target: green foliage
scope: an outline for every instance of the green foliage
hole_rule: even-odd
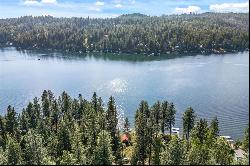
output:
[[[136,113],[135,129],[136,135],[136,143],[132,159],[131,159],[133,164],[141,163],[144,165],[146,157],[147,147],[148,147],[147,142],[148,141],[147,138],[147,113],[149,109],[148,107],[148,103],[144,101],[141,101],[141,102],[138,109]]]
[[[61,156],[64,150],[65,151],[70,151],[71,149],[70,135],[70,131],[67,124],[64,122],[62,122],[59,127],[58,138],[57,136],[58,140],[58,145],[57,145],[59,149],[58,148],[59,154],[59,156]]]
[[[41,135],[37,134],[34,130],[29,130],[27,134],[24,137],[24,141],[25,143],[23,151],[24,152],[23,156],[24,160],[24,164],[31,165],[33,165],[50,164],[51,162],[47,153],[47,151],[43,144],[43,141]]]
[[[6,155],[3,149],[0,147],[0,165],[7,165],[8,163]]]
[[[192,144],[192,145],[188,152],[187,157],[186,164],[191,165],[207,165],[211,163],[209,163],[211,159],[210,157],[209,150],[209,149],[206,145],[200,144]]]
[[[139,164],[148,165],[157,165],[161,164],[165,165],[200,164],[218,164],[222,165],[239,164],[245,164],[249,163],[248,155],[249,147],[249,128],[247,128],[243,142],[239,148],[244,148],[246,157],[240,161],[235,161],[234,156],[234,151],[224,139],[218,137],[219,129],[219,121],[215,118],[209,126],[205,119],[200,119],[195,125],[195,114],[191,107],[187,109],[183,116],[184,130],[186,134],[191,133],[191,139],[188,140],[169,135],[164,133],[165,129],[172,130],[170,129],[174,124],[176,111],[173,104],[166,101],[162,103],[158,100],[151,108],[145,100],[141,102],[136,112],[135,119],[135,128],[130,133],[128,119],[125,120],[124,131],[130,135],[131,144],[124,149],[120,140],[120,131],[118,125],[117,111],[114,98],[111,96],[105,110],[102,99],[94,93],[91,101],[84,100],[80,94],[77,100],[72,98],[65,92],[56,99],[50,90],[43,92],[41,100],[34,98],[20,114],[16,113],[13,107],[8,106],[6,115],[0,117],[0,164],[5,165],[23,164],[36,165],[109,165],[113,164],[122,165],[124,160],[124,156],[129,157],[129,163],[135,165]]]
[[[80,130],[78,125],[75,124],[75,128],[73,133],[71,141],[73,157],[75,158],[74,164],[85,165],[86,165],[87,161],[86,156],[86,150],[83,144],[82,139],[82,134]]]
[[[6,138],[6,134],[4,122],[5,119],[0,115],[0,147],[1,147],[5,148],[6,142],[5,143]]]
[[[152,123],[154,123],[157,130],[157,132],[160,128],[161,113],[162,112],[161,107],[161,103],[158,101],[152,106],[150,114],[152,115],[152,118],[154,122]]]
[[[198,143],[198,144],[202,144],[206,142],[207,140],[209,128],[208,130],[208,124],[206,120],[204,119],[200,119],[197,123],[193,130],[192,131],[192,135],[191,133],[192,140]]]
[[[98,126],[97,119],[96,119],[97,117],[94,110],[89,106],[87,108],[86,114],[84,119],[84,123],[86,128],[85,135],[86,139],[87,157],[88,155],[87,162],[89,164],[93,164],[94,160],[94,152],[96,148],[97,142],[98,130],[97,132]]]
[[[46,90],[44,90],[41,98],[42,102],[42,106],[43,116],[45,117],[49,117],[50,113],[50,109],[49,111],[50,107],[49,109],[50,105],[48,93]]]
[[[215,143],[211,153],[212,153],[212,161],[217,165],[228,165],[232,164],[234,155],[234,151],[233,151],[228,143],[224,138],[222,138],[218,137],[216,143]]]
[[[7,113],[5,117],[5,130],[8,134],[15,135],[15,131],[18,131],[16,130],[17,126],[17,114],[14,109],[15,108],[13,108],[9,105],[7,109]]]
[[[112,140],[109,134],[105,131],[101,131],[98,136],[97,145],[97,147],[94,154],[95,155],[94,162],[95,165],[111,165],[113,160],[111,144],[111,140]]]
[[[111,96],[109,99],[107,113],[106,112],[106,117],[107,129],[111,134],[112,139],[114,139],[115,136],[117,131],[117,127],[118,121],[117,116],[117,112],[115,104],[115,101],[113,97]]]
[[[0,19],[0,46],[7,46],[11,45],[19,48],[32,49],[50,49],[79,52],[99,52],[120,53],[155,54],[184,53],[182,52],[197,53],[215,53],[227,51],[243,50],[249,48],[249,18],[248,13],[204,13],[200,14],[165,15],[158,17],[150,17],[139,14],[124,15],[116,18],[105,19],[75,18],[55,18],[51,16],[42,16],[38,17],[26,16],[18,18],[4,19]],[[48,103],[45,103],[43,111],[45,116],[49,115]],[[47,100],[45,96],[44,101]]]
[[[7,142],[6,146],[5,153],[7,160],[7,164],[11,165],[15,165],[22,164],[21,150],[19,144],[15,139],[10,136],[7,136]]]
[[[126,116],[123,129],[124,132],[129,132],[130,128],[130,124],[128,118]]]
[[[190,132],[193,128],[195,123],[195,120],[196,116],[194,110],[193,111],[192,107],[189,107],[184,113],[182,120],[183,118],[183,132],[186,136],[187,140],[188,138],[189,140]]]
[[[243,143],[243,148],[248,154],[249,152],[249,123],[248,126],[245,131],[245,134],[244,139],[242,145]]]
[[[113,154],[114,157],[115,155],[115,161],[117,162],[121,161],[121,146],[119,138],[118,129],[118,117],[116,108],[115,101],[114,97],[111,96],[109,99],[108,106],[106,114],[106,120],[107,126],[106,124],[107,129],[110,133],[111,138],[111,142]]]
[[[161,113],[161,118],[162,118],[161,122],[160,126],[161,124],[161,132],[164,133],[165,131],[165,129],[167,125],[167,115],[168,109],[169,105],[168,107],[169,103],[166,101],[164,101],[161,106],[161,110],[162,108]]]
[[[218,117],[216,117],[212,119],[210,127],[211,133],[214,137],[217,137],[219,134],[219,122],[217,118]]]
[[[242,143],[238,138],[235,142],[234,147],[236,150],[240,148],[242,145]]]
[[[169,128],[170,134],[171,136],[172,130],[172,126],[174,126],[175,122],[175,116],[176,112],[175,107],[173,103],[170,103],[168,109],[166,117],[167,127],[168,130]]]
[[[184,164],[185,158],[185,142],[186,141],[182,140],[176,136],[173,136],[171,140],[166,146],[161,155],[161,165],[180,165]]]
[[[152,163],[150,164],[155,165],[160,165],[160,155],[162,146],[162,142],[160,137],[157,137],[154,139],[153,140],[152,146],[153,144],[152,151]]]
[[[76,164],[76,160],[73,154],[68,151],[63,151],[63,155],[62,155],[60,164],[63,165],[75,165]]]

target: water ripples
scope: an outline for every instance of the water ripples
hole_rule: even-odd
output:
[[[6,49],[8,50],[0,52],[0,113],[4,114],[8,105],[11,104],[19,113],[35,95],[39,97],[44,89],[51,89],[54,93],[59,94],[64,90],[73,96],[80,93],[85,97],[91,98],[92,93],[96,91],[106,104],[111,95],[115,97],[118,112],[119,122],[119,127],[123,127],[124,118],[128,117],[132,126],[134,120],[135,112],[141,100],[147,100],[151,105],[158,100],[162,101],[166,100],[175,104],[177,110],[175,127],[182,127],[182,115],[188,106],[192,106],[196,112],[199,118],[206,118],[209,122],[215,115],[219,119],[222,134],[230,135],[234,138],[241,138],[245,128],[249,120],[249,72],[245,67],[249,67],[249,57],[248,52],[241,54],[234,54],[222,56],[208,56],[186,57],[157,61],[137,62],[113,61],[91,58],[92,59],[80,58],[61,58],[55,54],[28,54]],[[37,58],[42,58],[38,63]]]

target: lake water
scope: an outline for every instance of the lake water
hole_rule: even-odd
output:
[[[8,105],[14,106],[18,112],[31,100],[36,96],[40,96],[44,89],[50,89],[57,95],[66,90],[72,96],[76,98],[80,92],[86,99],[90,99],[94,91],[103,98],[105,104],[111,94],[115,97],[118,109],[121,117],[127,116],[133,123],[135,112],[141,100],[147,100],[151,106],[156,100],[166,100],[175,104],[177,111],[175,127],[182,127],[181,119],[183,113],[188,106],[192,106],[199,117],[210,119],[217,115],[220,122],[221,134],[232,136],[234,139],[241,138],[249,121],[249,52],[221,55],[213,55],[205,56],[201,55],[193,56],[185,56],[169,59],[162,57],[145,57],[105,55],[88,56],[68,55],[60,53],[22,51],[18,51],[14,48],[5,48],[0,50],[0,110],[1,114],[5,114]]]

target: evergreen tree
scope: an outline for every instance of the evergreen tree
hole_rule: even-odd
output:
[[[208,124],[206,120],[204,119],[200,119],[197,123],[195,127],[193,128],[191,136],[194,141],[198,141],[199,144],[201,144],[205,143],[206,140],[207,142],[208,130],[209,132],[208,128]]]
[[[214,137],[220,136],[219,135],[219,122],[217,118],[218,117],[216,117],[212,119],[210,127],[211,133]]]
[[[15,108],[13,108],[9,105],[7,109],[7,113],[5,117],[5,131],[10,134],[14,135],[17,129],[18,122],[17,121],[17,114],[14,109]]]
[[[6,148],[5,153],[6,151],[7,163],[9,165],[17,165],[22,164],[21,151],[20,147],[17,141],[13,138],[12,137],[10,134],[8,137],[7,135],[7,141]]]
[[[54,134],[51,134],[46,140],[46,144],[47,144],[46,148],[50,157],[51,157],[52,161],[53,161],[58,165],[60,164],[61,156],[64,153],[60,150],[63,149],[59,146],[61,146],[59,143],[58,136]]]
[[[172,132],[172,127],[174,126],[175,122],[175,117],[176,111],[173,103],[169,103],[171,104],[169,105],[166,117],[167,121],[167,130],[168,128],[170,132],[170,136]]]
[[[58,149],[59,155],[60,156],[64,155],[63,154],[63,151],[71,151],[70,133],[68,126],[68,124],[66,124],[63,120],[60,124],[58,134],[58,144],[57,148],[60,148]]]
[[[185,142],[176,136],[174,136],[166,146],[165,149],[161,154],[161,165],[183,165],[185,161]]]
[[[116,150],[114,154],[113,153],[114,158],[114,162],[119,165],[122,165],[122,143],[120,142],[119,133],[118,131],[118,136],[116,136],[114,141],[114,145],[116,145]]]
[[[48,140],[48,139],[52,133],[51,131],[51,127],[50,123],[46,123],[49,121],[45,120],[46,121],[42,120],[39,120],[38,123],[36,130],[35,128],[36,132],[36,133],[40,134],[43,138],[44,140]]]
[[[6,155],[2,147],[0,147],[0,165],[7,165],[8,164]]]
[[[33,126],[37,127],[38,124],[41,119],[41,107],[39,101],[39,100],[36,96],[33,100],[33,107],[35,120],[34,124],[36,124]]]
[[[187,156],[187,160],[185,164],[186,166],[186,164],[191,165],[206,165],[210,164],[211,159],[210,156],[208,148],[207,149],[206,145],[192,143],[192,145],[188,152]]]
[[[99,132],[98,129],[99,129],[98,124],[96,113],[90,105],[88,105],[86,110],[86,114],[84,118],[85,127],[86,131],[86,152],[87,164],[93,164],[94,162],[94,153],[96,148],[97,142],[97,137]]]
[[[26,115],[28,128],[32,129],[36,128],[36,124],[37,126],[36,121],[37,120],[36,115],[33,107],[33,103],[30,102],[27,107],[26,110]]]
[[[41,99],[42,97],[42,108],[43,116],[45,117],[49,117],[50,115],[50,104],[48,96],[48,92],[45,90],[44,89]]]
[[[101,130],[105,130],[105,119],[106,121],[105,113],[104,111],[102,98],[97,96],[96,93],[94,93],[92,99],[91,103],[93,108],[95,111],[97,115],[97,117],[98,125],[100,126],[100,130],[98,131],[99,133],[100,131]]]
[[[68,114],[71,109],[71,99],[69,95],[64,91],[61,95],[61,109],[62,113],[66,114],[67,112]]]
[[[243,141],[242,145],[243,143],[243,148],[246,153],[249,154],[249,123],[247,128],[246,128],[244,137]]]
[[[71,99],[66,92],[57,98],[56,100],[50,90],[43,93],[43,99],[40,101],[36,98],[18,115],[10,105],[5,116],[0,116],[0,164],[6,164],[10,165],[15,164],[46,165],[51,164],[78,165],[95,164],[99,165],[106,164],[115,164],[122,165],[122,147],[119,136],[117,113],[113,96],[110,98],[107,111],[104,111],[102,100],[96,95],[92,101],[83,100],[81,96],[77,99]],[[128,147],[126,156],[132,155],[130,163],[134,165],[139,164],[157,165],[162,164],[178,165],[187,164],[199,165],[214,164],[222,165],[239,164],[249,164],[249,125],[246,131],[241,148],[245,150],[245,158],[239,162],[234,159],[234,151],[224,139],[218,136],[219,130],[219,123],[216,117],[213,119],[209,128],[206,119],[200,119],[194,127],[195,116],[192,108],[188,108],[183,117],[184,126],[184,132],[189,138],[189,132],[191,132],[191,137],[190,141],[183,140],[175,136],[164,135],[164,130],[170,126],[174,125],[175,110],[173,104],[168,104],[166,101],[161,104],[158,100],[150,110],[147,101],[142,101],[137,109],[135,117],[135,129],[130,133],[128,119],[126,118],[124,126],[125,132],[131,134],[132,147]]]
[[[153,141],[152,146],[153,144],[152,153],[152,165],[160,165],[160,155],[162,147],[162,141],[160,137],[157,137],[153,139]]]
[[[118,126],[118,121],[117,112],[115,104],[115,101],[113,97],[111,96],[109,99],[107,112],[106,113],[106,119],[107,127],[107,131],[109,131],[111,136],[111,140],[112,146],[113,156],[115,156],[115,160],[117,161],[120,160],[121,156],[121,150],[120,152],[121,146],[120,142],[119,144]]]
[[[85,150],[81,137],[82,139],[82,133],[81,133],[78,125],[75,125],[75,127],[71,141],[72,148],[73,158],[75,158],[75,164],[86,165],[87,161],[85,151]]]
[[[112,151],[111,138],[108,132],[102,130],[98,135],[97,147],[94,154],[95,154],[94,160],[94,164],[97,165],[111,165],[113,160]]]
[[[193,128],[195,124],[195,120],[196,116],[194,110],[193,111],[192,107],[190,107],[184,112],[183,119],[183,132],[186,136],[187,139],[189,139],[190,133]]]
[[[211,160],[217,165],[231,165],[233,161],[234,153],[233,149],[230,146],[227,141],[223,138],[218,137],[217,140],[212,149],[212,155],[211,153],[212,158]]]
[[[60,164],[63,165],[76,165],[76,161],[77,163],[75,156],[71,153],[68,151],[63,151],[63,154],[61,158]]]
[[[156,124],[158,129],[160,127],[161,115],[161,111],[162,113],[161,108],[161,103],[158,101],[152,106],[151,113],[153,115],[155,126]]]
[[[37,134],[34,130],[29,130],[27,134],[24,137],[25,143],[26,141],[24,152],[25,159],[24,163],[30,165],[35,165],[48,164],[52,164],[52,162],[49,158],[48,153],[47,155],[47,150],[44,148],[42,139],[41,135]]]
[[[1,148],[5,148],[6,142],[6,135],[4,123],[4,119],[0,114],[0,148],[3,147]]]
[[[125,129],[123,129],[125,133],[128,133],[130,130],[130,124],[128,118],[127,117],[125,118],[124,127],[123,128]]]
[[[62,50],[68,52],[86,53],[91,52],[118,53],[137,53],[139,57],[144,54],[150,54],[154,55],[175,53],[178,54],[185,52],[192,53],[219,53],[245,50],[249,48],[249,20],[248,13],[208,13],[194,14],[172,15],[166,15],[158,17],[152,17],[136,13],[136,14],[123,15],[116,18],[107,19],[71,18],[56,18],[49,16],[41,16],[37,17],[27,16],[18,18],[4,19],[0,19],[0,46],[9,46],[11,42],[15,46],[22,49],[43,49]]]
[[[133,156],[131,160],[131,164],[138,164],[140,163],[144,165],[145,163],[147,148],[147,120],[146,116],[147,110],[149,110],[147,102],[143,101],[141,101],[141,102],[138,109],[136,113],[135,127],[136,137],[136,144],[134,149]]]
[[[78,97],[79,104],[79,108],[76,114],[75,115],[75,119],[77,119],[79,123],[80,123],[83,117],[85,109],[86,105],[85,107],[86,103],[86,99],[85,101],[80,93]]]
[[[79,101],[76,99],[74,99],[73,98],[71,111],[72,117],[74,120],[75,121],[79,122],[80,121],[79,106]]]
[[[27,114],[25,109],[23,109],[22,114],[21,112],[19,123],[19,127],[21,134],[21,135],[25,135],[28,131],[29,128],[28,123],[27,115],[25,114]]]
[[[52,111],[50,120],[51,128],[53,127],[55,132],[56,134],[58,130],[58,126],[60,117],[60,112],[57,101],[55,100],[54,99],[52,106]]]
[[[117,127],[118,121],[117,116],[117,112],[114,99],[112,96],[109,99],[107,112],[106,115],[107,113],[106,117],[107,129],[111,134],[111,136],[112,140],[113,140],[117,132]]]
[[[165,129],[167,126],[167,116],[169,104],[167,101],[165,101],[163,102],[161,108],[162,106],[161,119],[161,131],[164,135]]]
[[[98,97],[96,93],[95,91],[92,97],[92,100],[91,100],[93,108],[97,113],[98,109]]]

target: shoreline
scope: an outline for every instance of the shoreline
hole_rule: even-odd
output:
[[[14,48],[18,51],[22,51],[39,52],[43,52],[45,51],[51,53],[60,53],[69,55],[80,56],[85,56],[94,55],[98,54],[103,55],[123,56],[128,57],[139,57],[137,58],[150,57],[152,58],[157,57],[167,57],[171,59],[172,58],[187,56],[193,56],[202,55],[206,56],[214,54],[215,55],[223,55],[235,53],[241,53],[249,51],[249,48],[244,49],[240,50],[221,51],[215,50],[211,50],[206,52],[200,51],[194,51],[190,52],[186,51],[181,52],[177,51],[168,53],[161,54],[161,53],[156,54],[152,53],[151,54],[143,53],[139,53],[133,52],[135,53],[121,52],[113,52],[93,51],[84,52],[80,51],[69,51],[61,49],[55,49],[47,48],[49,49],[37,48],[24,48],[11,45],[1,45],[0,43],[0,49],[10,48]]]

